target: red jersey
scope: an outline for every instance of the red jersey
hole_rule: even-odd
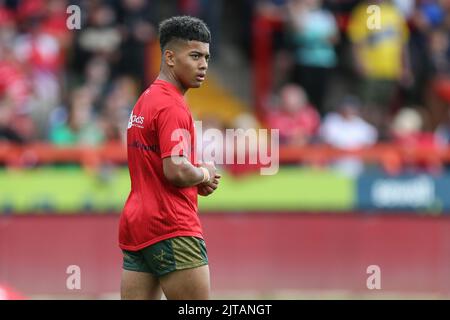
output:
[[[127,143],[128,163],[131,181],[131,190],[121,215],[119,231],[119,245],[122,249],[136,251],[160,241],[179,236],[194,236],[202,238],[202,230],[197,211],[197,186],[183,188],[179,188],[171,184],[165,177],[163,171],[163,158],[170,157],[173,153],[186,156],[191,163],[195,164],[195,134],[193,118],[183,96],[175,86],[168,82],[157,79],[140,97],[134,107],[128,123],[127,136]],[[179,134],[181,128],[184,134]]]

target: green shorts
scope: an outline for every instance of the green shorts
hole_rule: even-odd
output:
[[[208,264],[207,252],[204,240],[196,237],[176,237],[161,241],[137,251],[122,250],[124,255],[123,260],[123,269],[131,271],[144,272],[150,273],[158,277],[162,276],[173,271],[198,267]]]

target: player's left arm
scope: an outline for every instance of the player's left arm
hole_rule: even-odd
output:
[[[214,164],[203,164],[199,167],[194,166],[184,155],[171,155],[163,158],[163,171],[164,175],[169,182],[174,185],[181,188],[184,187],[189,187],[199,185],[206,186],[208,192],[212,189],[211,193],[217,188],[220,175],[217,174]]]
[[[201,192],[206,195],[212,193],[217,187],[220,176],[216,176],[217,170],[213,163],[206,163],[202,164],[198,167],[190,162],[192,152],[195,152],[193,147],[195,138],[191,135],[193,123],[191,116],[182,108],[176,105],[170,105],[160,111],[156,119],[156,128],[157,126],[164,175],[169,182],[174,185],[181,188],[186,187],[190,187],[202,184]]]

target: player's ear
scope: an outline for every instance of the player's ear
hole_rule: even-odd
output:
[[[175,59],[175,55],[174,51],[170,50],[171,49],[166,49],[164,52],[164,58],[165,62],[169,67],[173,67],[175,63],[174,61]]]

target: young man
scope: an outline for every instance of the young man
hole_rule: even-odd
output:
[[[159,76],[137,101],[129,120],[127,133],[128,159],[131,182],[131,191],[127,200],[120,220],[119,243],[124,255],[121,288],[121,299],[160,299],[163,291],[167,299],[208,299],[210,288],[208,261],[205,244],[202,238],[202,230],[197,212],[197,194],[206,196],[214,192],[217,187],[220,176],[213,164],[195,165],[195,138],[193,118],[184,99],[185,92],[190,88],[198,88],[204,80],[208,66],[209,54],[210,33],[206,25],[196,17],[171,17],[160,24],[159,33],[162,56],[161,70]]]

